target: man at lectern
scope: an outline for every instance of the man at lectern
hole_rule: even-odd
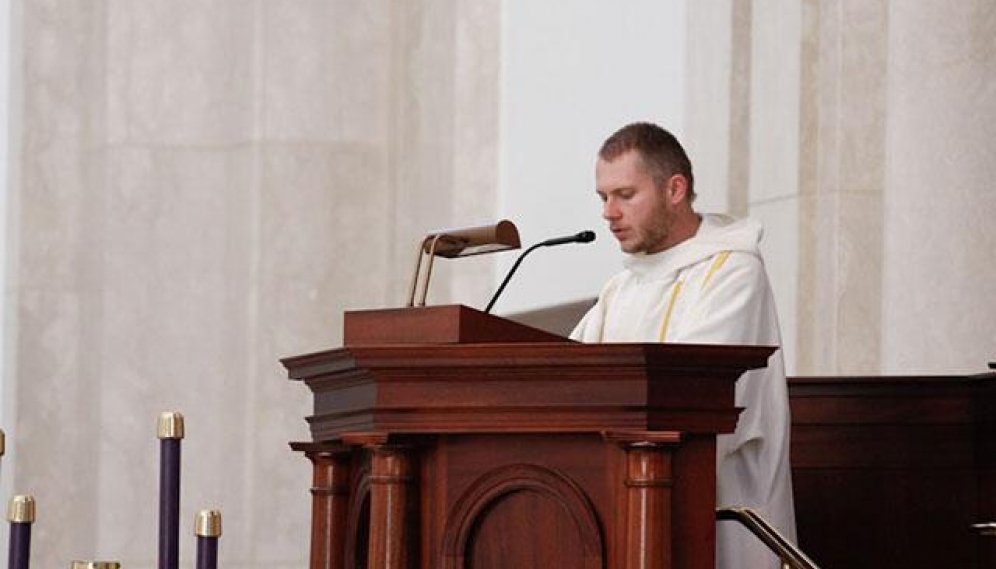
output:
[[[625,126],[608,138],[600,149],[596,165],[596,191],[603,203],[602,215],[626,256],[623,271],[607,282],[596,303],[573,331],[571,338],[586,342],[657,342],[780,346],[781,342],[775,306],[758,245],[762,235],[761,225],[748,219],[736,220],[726,216],[696,213],[692,206],[695,196],[692,167],[684,149],[671,133],[653,124],[637,123]],[[790,420],[782,351],[772,354],[767,368],[746,373],[736,384],[736,404],[744,409],[734,433],[717,437],[717,507],[747,506],[773,524],[788,540],[796,541],[789,458]],[[717,525],[717,568],[748,568],[778,567],[778,559],[756,538],[738,525]]]

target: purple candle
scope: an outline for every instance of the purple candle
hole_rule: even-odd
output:
[[[160,480],[158,569],[178,569],[179,538],[180,477],[181,441],[184,435],[184,425],[182,413],[174,412],[165,412],[160,414],[158,422],[158,437],[160,441]]]
[[[218,541],[222,531],[221,520],[221,513],[216,510],[203,510],[197,513],[195,524],[195,533],[197,537],[197,550],[196,569],[217,569]]]
[[[33,497],[24,495],[17,495],[10,500],[8,508],[8,519],[10,523],[8,569],[28,569],[30,557],[31,526],[35,520],[35,501]]]

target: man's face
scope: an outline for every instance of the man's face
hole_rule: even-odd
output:
[[[669,247],[668,237],[675,220],[676,212],[667,198],[667,187],[658,187],[644,166],[642,158],[637,151],[628,151],[610,162],[599,158],[596,165],[596,191],[603,202],[602,216],[625,253],[657,253]]]

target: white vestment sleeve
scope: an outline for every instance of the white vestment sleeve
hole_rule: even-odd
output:
[[[598,301],[593,307],[591,307],[569,335],[570,339],[586,343],[597,343],[602,341],[600,330],[601,332],[603,321],[604,303],[600,297]]]
[[[779,348],[769,359],[767,368],[747,372],[736,383],[736,404],[743,409],[735,433],[717,437],[717,505],[721,507],[739,505],[751,507],[773,524],[790,540],[795,540],[788,451],[790,418],[782,352]],[[762,261],[753,255],[734,252],[697,292],[700,296],[692,300],[687,313],[668,340],[685,343],[780,346],[780,335],[773,298]],[[754,538],[735,528],[722,525],[718,528],[719,567],[778,567],[773,555]]]

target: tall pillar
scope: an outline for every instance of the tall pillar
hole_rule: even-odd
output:
[[[799,165],[801,198],[799,218],[798,277],[798,374],[850,374],[877,373],[881,365],[881,320],[883,249],[883,199],[886,155],[888,40],[890,31],[887,0],[856,1],[804,0],[803,5],[803,31]]]
[[[993,342],[996,332],[996,305],[991,300],[996,271],[992,253],[996,248],[996,191],[992,188],[996,173],[996,64],[996,6],[990,0],[936,1],[920,2],[889,2],[887,147],[885,204],[882,322],[883,372],[980,373],[994,357]]]

